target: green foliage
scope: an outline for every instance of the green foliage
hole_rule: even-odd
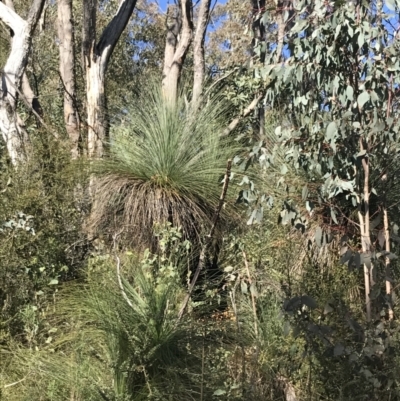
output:
[[[54,313],[50,314],[49,321],[59,329],[51,333],[53,339],[37,347],[36,352],[10,344],[12,348],[2,349],[3,355],[7,356],[7,369],[0,371],[4,383],[8,384],[25,375],[25,380],[16,387],[8,385],[5,394],[11,400],[23,400],[26,394],[30,394],[31,399],[40,399],[40,390],[35,383],[40,382],[48,399],[63,399],[63,394],[74,394],[78,398],[96,400],[106,399],[111,400],[185,400],[196,398],[201,386],[205,396],[213,390],[204,381],[210,379],[202,369],[202,349],[214,347],[212,327],[207,329],[208,337],[204,337],[204,325],[188,316],[178,321],[178,313],[184,294],[180,281],[176,279],[185,267],[174,263],[185,255],[188,243],[178,244],[179,231],[168,227],[159,231],[163,237],[160,256],[147,253],[140,259],[128,251],[123,258],[123,277],[119,270],[115,273],[114,257],[94,258],[90,265],[87,284],[83,286],[77,283],[66,286],[58,295]]]
[[[399,346],[398,325],[381,321],[371,328],[364,326],[362,312],[357,306],[354,292],[348,291],[355,283],[356,275],[340,265],[333,266],[328,270],[311,264],[306,267],[304,276],[290,289],[298,295],[287,298],[284,304],[286,319],[286,334],[295,337],[297,361],[293,361],[297,366],[297,374],[292,375],[302,382],[308,376],[309,387],[303,386],[304,395],[310,399],[345,400],[351,398],[374,400],[384,400],[397,399],[399,393],[396,381],[399,365],[394,351]]]
[[[73,192],[80,180],[72,172],[68,154],[53,144],[52,149],[40,149],[40,144],[36,142],[38,150],[29,163],[15,170],[4,165],[0,173],[0,226],[0,317],[0,343],[9,335],[17,334],[25,324],[25,312],[34,310],[38,317],[47,306],[47,297],[56,291],[58,283],[77,277],[80,268],[86,252],[86,242],[81,231],[82,216],[79,210],[81,201],[78,197],[78,192]],[[34,342],[33,337],[24,330],[25,334],[19,337],[22,342],[26,341],[32,346]]]
[[[383,262],[389,257],[393,287],[400,276],[394,254],[398,251],[399,182],[397,88],[400,83],[397,33],[389,26],[397,24],[399,1],[324,2],[314,1],[280,2],[284,9],[253,1],[254,56],[246,68],[239,64],[249,54],[247,45],[221,56],[220,39],[224,35],[233,48],[244,41],[233,22],[247,24],[248,6],[233,0],[225,8],[229,13],[208,55],[222,65],[210,65],[220,75],[204,93],[204,105],[193,111],[186,100],[191,94],[186,81],[176,108],[165,105],[160,88],[145,80],[160,68],[164,44],[162,16],[152,2],[142,1],[114,52],[107,80],[108,117],[110,124],[110,155],[92,165],[95,176],[88,187],[95,200],[89,223],[100,239],[89,243],[81,223],[89,217],[85,193],[88,182],[71,171],[87,170],[83,164],[71,165],[68,153],[48,139],[49,133],[35,128],[31,114],[19,103],[19,111],[31,140],[31,161],[13,170],[2,158],[0,178],[0,399],[15,401],[107,400],[111,401],[157,400],[351,400],[400,400],[398,387],[400,338],[397,321],[388,321],[385,307],[390,301],[381,284],[387,276]],[[63,132],[65,128],[53,27],[56,19],[56,2],[48,5],[44,28],[36,33],[27,72],[44,110],[46,122]],[[182,277],[190,281],[192,268],[204,235],[208,233],[221,192],[221,184],[229,157],[234,160],[233,180],[221,216],[215,248],[220,248],[217,270],[224,276],[220,286],[213,287],[209,271],[181,321],[177,317],[187,290]],[[361,264],[375,266],[378,280],[369,295],[376,309],[373,322],[364,322]],[[235,138],[220,136],[231,120],[242,112],[260,91],[267,95],[254,114],[237,125]],[[114,14],[118,2],[102,2],[98,11],[98,33]],[[232,204],[236,183],[240,190],[238,202],[252,207],[243,223]],[[283,26],[285,30],[283,62],[277,65],[275,33]],[[384,250],[383,210],[388,210],[392,253]],[[82,67],[76,62],[78,109],[85,97]],[[371,249],[361,252],[366,240],[360,234],[361,221],[370,222]],[[9,32],[0,27],[0,49],[9,50]],[[81,25],[80,9],[74,1],[75,33]],[[247,169],[258,162],[262,170],[255,173]],[[25,2],[15,1],[17,10],[30,6]],[[80,37],[76,34],[76,50],[80,49]],[[394,290],[391,301],[398,312]],[[107,247],[113,239],[113,255]],[[184,73],[191,78],[190,67]]]
[[[216,98],[210,100],[197,111],[192,110],[185,102],[185,95],[181,94],[176,105],[172,106],[165,103],[160,89],[154,85],[150,90],[145,90],[127,112],[127,121],[113,129],[113,136],[110,146],[110,157],[95,164],[93,170],[98,177],[96,185],[96,196],[93,217],[93,224],[97,232],[116,232],[122,229],[124,238],[131,244],[140,245],[153,243],[153,224],[171,222],[176,228],[180,226],[185,237],[193,240],[201,235],[205,227],[209,226],[218,203],[221,190],[220,183],[226,170],[227,160],[235,156],[238,149],[237,144],[229,139],[221,139],[220,135],[226,123],[224,116],[226,104],[220,99]],[[229,216],[229,203],[222,215],[222,220]]]
[[[318,260],[307,248],[307,241],[298,233],[269,220],[267,216],[262,225],[254,227],[244,235],[230,235],[221,257],[225,272],[232,313],[239,324],[231,329],[235,330],[236,356],[228,358],[232,373],[221,391],[220,399],[277,399],[295,394],[298,400],[345,400],[349,398],[379,400],[398,399],[398,389],[396,378],[399,367],[395,349],[399,346],[398,325],[381,320],[369,327],[363,320],[363,312],[360,306],[359,271],[351,271],[339,263],[318,264]]]
[[[391,28],[400,4],[394,1],[384,7],[382,2],[337,3],[330,5],[322,1],[301,1],[291,12],[290,23],[284,41],[286,56],[284,64],[275,65],[276,55],[272,52],[266,56],[266,65],[260,68],[260,74],[270,83],[265,98],[273,107],[278,104],[282,91],[290,92],[291,101],[277,107],[292,116],[293,125],[276,127],[277,140],[285,147],[285,159],[279,161],[283,177],[289,164],[306,174],[308,181],[304,187],[303,198],[300,202],[283,203],[282,222],[305,228],[316,214],[321,227],[315,231],[314,241],[320,248],[345,235],[340,241],[342,260],[350,269],[363,267],[368,270],[376,269],[365,282],[367,304],[370,296],[368,287],[376,285],[371,291],[382,291],[386,273],[381,268],[386,256],[393,260],[395,255],[387,251],[383,231],[382,209],[388,210],[392,219],[389,231],[393,247],[396,236],[396,225],[398,218],[398,207],[388,201],[389,197],[398,197],[398,110],[395,95],[399,79],[398,43]],[[391,302],[389,298],[382,303],[374,301],[375,317]],[[371,318],[367,305],[367,319]],[[273,158],[276,149],[269,152]],[[262,161],[270,159],[264,155]]]
[[[395,117],[397,108],[392,102],[394,89],[397,84],[397,42],[392,40],[389,25],[383,22],[395,16],[376,8],[375,2],[362,2],[359,9],[351,2],[330,9],[323,1],[311,2],[303,1],[296,6],[293,25],[285,41],[288,47],[289,55],[284,65],[275,66],[271,64],[264,67],[263,72],[271,81],[266,97],[272,104],[283,89],[289,89],[293,101],[279,106],[295,117],[295,124],[291,127],[278,127],[276,131],[280,141],[287,148],[286,160],[297,168],[306,170],[308,176],[320,184],[318,196],[320,202],[329,205],[333,221],[344,205],[358,207],[362,197],[360,185],[361,164],[364,159],[370,164],[371,180],[376,191],[380,174],[390,169],[396,174],[397,169],[392,170],[393,158],[388,165],[388,154],[396,158],[398,123]],[[273,51],[267,60],[272,61],[274,56]]]

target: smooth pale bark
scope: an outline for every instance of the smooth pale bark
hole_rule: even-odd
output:
[[[170,54],[173,42],[169,43],[169,39],[173,37],[168,33],[172,30],[168,29],[165,54],[162,85],[165,98],[172,104],[176,102],[178,94],[178,86],[184,61],[192,41],[193,26],[191,13],[192,7],[192,0],[182,0],[181,3],[180,14],[181,28],[178,42],[175,46],[175,51],[172,58]]]
[[[86,68],[87,111],[88,133],[88,158],[101,158],[104,154],[105,141],[107,140],[107,123],[105,97],[105,64],[101,62],[92,62],[90,68]]]
[[[26,105],[36,113],[39,117],[43,117],[43,111],[40,105],[39,100],[32,89],[30,85],[28,77],[26,73],[24,73],[22,78],[22,82],[21,87],[23,96],[25,97],[24,101]],[[13,0],[5,0],[4,2],[11,10],[15,11]],[[15,35],[11,29],[11,32],[11,38]],[[44,5],[41,16],[43,16],[45,7]]]
[[[76,94],[75,75],[74,68],[75,64],[74,41],[74,34],[72,8],[72,0],[58,0],[58,29],[59,43],[60,65],[59,69],[61,78],[63,83],[64,95],[63,103],[64,119],[65,124],[70,143],[71,158],[75,159],[79,157],[79,142],[80,138],[79,119],[79,115],[76,106]]]
[[[252,55],[252,59],[254,60],[258,59],[258,63],[264,64],[266,54],[265,50],[260,52],[259,57],[256,56],[255,49],[256,44],[260,43],[265,42],[266,36],[265,27],[261,20],[260,15],[264,12],[265,8],[265,0],[260,1],[258,0],[252,0],[251,2],[253,13],[253,19],[252,28],[253,32],[252,49],[251,53]],[[265,106],[258,101],[257,106],[258,109],[257,112],[258,115],[253,124],[253,131],[255,140],[258,141],[263,139],[265,134]]]
[[[364,173],[364,232],[362,235],[362,251],[366,254],[367,258],[371,256],[370,222],[369,199],[370,190],[369,192],[369,160],[365,158],[362,162]],[[375,277],[374,266],[370,260],[369,264],[364,264],[364,272],[366,284],[367,320],[370,321],[372,316],[371,313],[371,300],[370,293],[371,289],[375,284]],[[367,284],[368,280],[367,275],[369,274],[369,283]],[[367,294],[367,288],[369,293]]]
[[[122,0],[116,13],[113,18],[104,30],[97,44],[96,43],[96,18],[97,0],[84,0],[84,16],[83,39],[82,50],[83,48],[83,60],[86,72],[87,112],[88,140],[88,158],[101,158],[104,153],[104,146],[107,139],[107,135],[108,129],[107,125],[105,95],[105,76],[109,60],[116,45],[131,16],[136,4],[136,0]]]
[[[221,136],[226,136],[230,134],[238,125],[242,120],[242,119],[247,117],[249,114],[255,110],[259,103],[263,98],[264,97],[264,93],[260,93],[257,97],[255,97],[251,103],[246,107],[240,115],[231,121],[231,122],[228,126],[221,134]]]
[[[385,275],[386,293],[388,300],[389,320],[394,320],[394,315],[392,297],[392,282],[391,271],[390,260],[387,256],[385,259]],[[390,253],[390,240],[389,223],[387,209],[386,204],[383,210],[384,220],[384,224],[385,246],[385,251]]]
[[[362,190],[364,197],[364,215],[362,214],[361,207],[361,198],[360,194],[357,195],[358,213],[360,228],[362,252],[364,253],[366,257],[371,255],[370,221],[369,200],[369,161],[367,157],[362,160],[362,164],[364,175],[364,180]],[[374,283],[373,278],[373,268],[371,260],[368,264],[364,263],[363,267],[364,273],[366,316],[367,321],[370,322],[372,317],[371,308],[371,299],[370,297],[371,287]],[[359,147],[361,152],[366,151],[362,136],[359,140]],[[361,182],[359,185],[359,192],[361,192]]]
[[[205,72],[204,46],[205,36],[209,20],[209,14],[210,10],[211,0],[201,0],[199,12],[195,34],[193,42],[194,54],[193,52],[194,62],[194,77],[193,88],[192,103],[196,106],[199,102],[202,94]]]
[[[169,5],[167,11],[167,19],[166,24],[167,26],[166,43],[164,55],[163,79],[168,75],[170,68],[172,64],[178,41],[178,37],[181,27],[180,21],[181,22],[179,10],[177,6],[173,5]]]
[[[28,56],[32,41],[32,35],[38,22],[45,0],[34,0],[31,7],[27,20],[23,20],[13,9],[0,2],[0,19],[13,31],[13,38],[11,46],[11,51],[1,75],[0,98],[0,130],[6,145],[11,162],[16,165],[25,159],[24,144],[24,136],[22,130],[19,126],[16,110],[19,90],[26,65],[28,60]]]
[[[285,28],[284,13],[282,10],[283,6],[283,2],[278,2],[278,9],[276,18],[277,30],[277,40],[276,59],[276,63],[279,63],[282,58],[283,45],[285,33]]]

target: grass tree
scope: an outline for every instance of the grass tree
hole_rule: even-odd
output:
[[[210,226],[215,211],[219,203],[221,187],[228,159],[233,157],[237,151],[237,144],[229,138],[224,138],[220,135],[226,123],[226,104],[220,99],[211,99],[194,113],[187,104],[183,92],[173,106],[164,101],[161,89],[154,86],[151,90],[139,96],[139,100],[127,110],[127,121],[116,127],[111,141],[109,157],[96,163],[93,171],[98,176],[92,225],[98,232],[111,229],[114,233],[124,231],[124,236],[133,245],[147,245],[153,242],[153,224],[168,222],[177,227],[181,226],[184,237],[194,239],[199,238],[203,230]],[[221,214],[222,220],[230,215],[226,207]]]

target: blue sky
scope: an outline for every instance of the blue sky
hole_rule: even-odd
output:
[[[165,11],[169,3],[174,3],[174,0],[158,0],[158,3],[163,11]],[[227,2],[227,0],[217,0],[217,3],[221,3],[223,4]],[[193,1],[193,2],[195,5],[197,1]],[[212,5],[214,4],[214,0],[212,1]]]

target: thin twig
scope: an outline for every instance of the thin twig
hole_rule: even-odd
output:
[[[206,91],[205,90],[204,96],[207,96],[217,84],[227,78],[235,72],[236,72],[236,69],[233,69],[233,70],[225,74],[214,81]]]
[[[195,285],[198,279],[200,273],[204,266],[206,254],[210,243],[215,231],[216,227],[224,202],[228,188],[229,183],[232,161],[230,158],[227,163],[227,167],[223,187],[218,206],[215,212],[212,225],[209,234],[206,238],[205,243],[201,251],[198,265],[192,280],[189,287],[188,292],[185,297],[178,315],[177,323],[180,321],[185,311],[192,293]]]
[[[241,374],[242,378],[242,395],[244,396],[245,383],[246,361],[246,355],[240,332],[240,326],[237,308],[235,294],[236,296],[236,289],[238,284],[240,280],[240,273],[237,278],[233,289],[229,294],[231,301],[233,312],[234,312],[237,331],[237,334],[239,338],[239,345],[241,349],[242,357],[242,370]]]
[[[124,289],[120,273],[120,259],[116,254],[115,257],[117,261],[117,277],[119,286],[122,294],[124,298],[128,304],[132,309],[134,308],[132,303],[128,296],[127,295]]]
[[[17,91],[24,103],[32,112],[38,120],[42,126],[46,128],[47,130],[51,132],[54,137],[54,138],[59,139],[59,138],[58,134],[54,131],[52,131],[50,127],[45,123],[43,119],[36,111],[25,96],[19,89],[11,80],[3,70],[0,70],[0,71],[7,80],[12,87]]]
[[[200,398],[200,401],[203,401],[204,399],[204,382],[205,362],[205,341],[206,329],[206,325],[204,325],[204,328],[202,340],[202,359],[201,378]]]
[[[255,97],[251,103],[247,106],[239,116],[234,119],[222,133],[221,136],[223,137],[227,136],[235,129],[242,119],[246,117],[253,111],[254,111],[258,104],[264,96],[264,93],[260,93],[257,97]]]
[[[117,262],[116,271],[117,269],[117,278],[119,287],[123,297],[131,308],[134,309],[133,305],[126,293],[122,282],[120,270],[120,259],[117,254],[116,251],[117,237],[121,234],[123,230],[120,231],[120,232],[113,235],[113,246],[114,256]]]
[[[254,293],[251,289],[252,283],[249,266],[246,253],[244,252],[246,251],[242,251],[242,254],[244,259],[244,263],[247,271],[248,279],[250,286],[250,291],[251,295],[253,312],[254,320],[254,327],[256,336],[258,337],[258,336],[257,315],[255,297]]]
[[[17,381],[3,386],[4,389],[14,386],[26,380],[27,376],[25,377],[24,378]]]
[[[387,255],[385,258],[385,269],[386,293],[388,300],[388,304],[389,320],[394,320],[394,315],[392,297],[392,292],[391,269],[391,264],[390,260]],[[386,205],[386,192],[385,190],[384,207],[383,211],[384,217],[384,224],[385,244],[385,248],[386,252],[390,253],[390,235],[389,228],[388,209]],[[392,96],[392,74],[390,77],[390,86],[388,103],[387,108],[387,120],[390,116],[390,112]]]

